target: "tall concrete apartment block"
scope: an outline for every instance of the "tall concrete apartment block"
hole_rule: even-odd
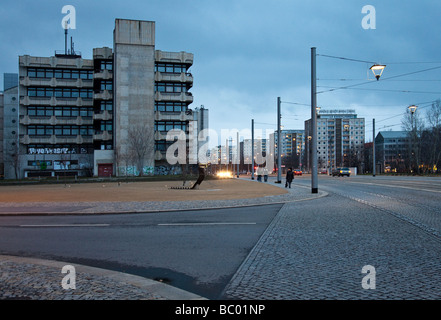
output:
[[[16,178],[19,173],[19,145],[18,141],[19,137],[18,124],[19,117],[18,116],[19,112],[18,107],[18,75],[16,74],[8,73],[4,75],[4,81],[2,127],[2,134],[3,158],[1,162],[3,162],[3,173],[5,178]]]
[[[345,166],[350,167],[358,167],[363,158],[363,149],[365,137],[365,119],[357,117],[355,110],[320,110],[317,116],[317,152],[318,166],[319,170],[332,170],[333,168]],[[308,136],[312,136],[311,125],[310,119],[305,122],[305,134],[306,160],[308,164],[311,160],[311,151]]]
[[[16,87],[11,85],[14,81],[9,74],[3,97],[4,113],[3,156],[5,160],[5,178],[16,178],[54,176],[81,176],[90,175],[99,176],[168,173],[172,170],[157,167],[170,167],[165,158],[167,147],[175,142],[166,140],[166,133],[172,129],[181,129],[189,135],[190,121],[199,121],[188,107],[194,100],[189,90],[193,84],[193,76],[188,72],[193,62],[193,54],[184,52],[165,52],[155,49],[155,22],[145,21],[116,19],[114,33],[114,48],[93,48],[93,59],[85,59],[73,49],[50,57],[35,57],[27,55],[19,56],[19,73],[15,77]],[[6,165],[6,144],[11,142],[15,138],[17,152],[11,152]]]

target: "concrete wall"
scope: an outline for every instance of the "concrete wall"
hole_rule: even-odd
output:
[[[3,149],[3,125],[4,127],[3,120],[4,122],[3,115],[4,105],[3,96],[3,92],[0,92],[0,178],[4,176],[4,168]]]
[[[155,66],[155,22],[126,20],[117,19],[115,23],[114,38],[114,80],[115,135],[114,139],[116,156],[116,173],[119,174],[118,166],[124,166],[128,159],[133,161],[133,139],[130,138],[131,132],[141,132],[147,145],[142,165],[144,167],[154,167],[154,102]]]
[[[4,84],[5,88],[4,92],[3,131],[3,146],[4,168],[4,173],[5,179],[16,179],[16,170],[18,175],[20,167],[19,164],[18,151],[19,146],[18,142],[19,134],[18,128],[19,120],[18,114],[19,114],[18,80],[18,74],[4,74]]]

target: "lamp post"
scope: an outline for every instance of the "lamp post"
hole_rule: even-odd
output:
[[[281,183],[282,179],[281,178],[281,131],[281,99],[279,96],[277,99],[277,167],[277,179],[276,183]]]
[[[411,124],[412,128],[411,147],[411,167],[414,160],[414,154],[416,157],[416,153],[414,151],[415,144],[416,128],[414,121],[414,115],[418,107],[416,105],[412,105],[408,107],[408,108],[411,114]],[[417,163],[417,174],[419,169],[419,168]]]
[[[317,149],[317,96],[316,73],[316,48],[312,46],[311,51],[311,111],[312,133],[311,145],[312,155],[311,153],[312,159],[311,186],[311,193],[318,193],[318,172]]]

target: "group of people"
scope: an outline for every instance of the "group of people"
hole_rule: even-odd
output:
[[[257,179],[260,183],[262,180],[262,176],[264,177],[264,181],[267,182],[268,176],[268,171],[266,168],[262,168],[258,167],[257,170]],[[294,173],[292,169],[293,168],[289,168],[286,174],[286,177],[285,188],[291,188],[292,181],[294,180]]]

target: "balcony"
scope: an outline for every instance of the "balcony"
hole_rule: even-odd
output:
[[[20,144],[77,144],[92,143],[92,137],[79,135],[73,136],[57,136],[53,135],[47,136],[37,136],[21,135],[20,138]]]
[[[155,95],[155,100],[158,101],[165,101],[163,102],[172,101],[177,101],[181,102],[192,103],[193,101],[193,95],[189,92],[174,93],[160,92],[156,92]]]
[[[159,72],[155,72],[155,81],[158,82],[174,82],[189,83],[193,83],[193,77],[191,73],[173,73]]]
[[[29,105],[38,106],[77,106],[79,107],[84,106],[88,106],[93,107],[93,99],[83,98],[78,97],[78,98],[46,97],[38,97],[20,96],[20,104],[24,106],[31,106]]]
[[[25,77],[20,77],[20,85],[27,87],[31,86],[34,87],[64,87],[73,88],[71,87],[78,88],[93,88],[93,80],[83,79],[68,79],[46,78],[31,78],[27,76],[23,76]]]
[[[97,131],[93,136],[93,140],[96,141],[109,141],[113,139],[113,135],[112,132],[104,131]]]
[[[77,126],[86,125],[93,125],[93,120],[89,117],[83,117],[79,116],[75,117],[48,116],[31,116],[25,115],[20,117],[20,124],[25,125],[79,125]]]
[[[94,93],[94,99],[101,100],[112,100],[113,98],[113,92],[106,90],[102,91],[101,91]]]
[[[155,114],[155,120],[158,121],[165,121],[169,120],[178,121],[186,121],[193,120],[193,113],[188,113],[184,111],[180,112],[168,112],[156,111]]]
[[[113,72],[108,70],[100,70],[99,72],[95,73],[94,74],[94,79],[105,80],[109,80],[113,79]]]
[[[93,120],[98,120],[105,121],[112,120],[113,118],[113,114],[106,110],[99,113],[95,113],[93,116]]]

